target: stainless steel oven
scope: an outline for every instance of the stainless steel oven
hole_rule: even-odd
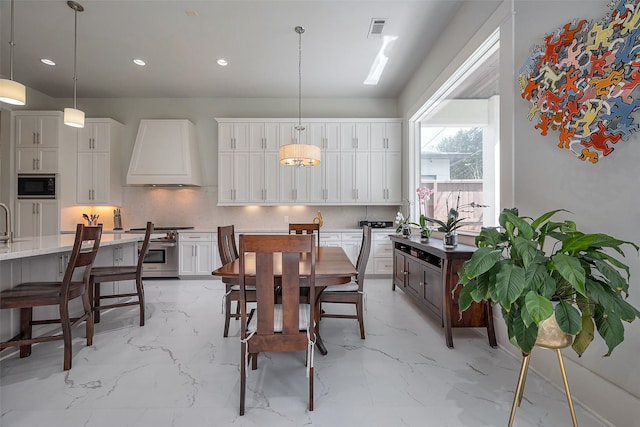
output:
[[[143,264],[142,276],[146,278],[161,278],[178,277],[179,269],[179,254],[176,231],[182,229],[191,229],[194,227],[154,227],[154,233],[165,232],[165,236],[157,238],[151,238],[148,252],[144,259]],[[144,229],[133,228],[129,232],[144,232]],[[139,242],[138,249],[141,250],[142,242]]]

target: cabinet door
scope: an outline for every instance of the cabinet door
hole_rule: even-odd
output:
[[[406,286],[405,290],[410,293],[414,296],[419,297],[422,301],[424,290],[424,286],[423,269],[419,262],[411,257],[406,257],[405,264],[407,278],[406,282]]]
[[[357,259],[359,255],[361,245],[362,237],[362,233],[342,233],[341,239],[343,249],[353,264],[356,265]]]
[[[406,257],[401,251],[395,250],[393,255],[394,259],[393,266],[393,287],[398,286],[404,288],[406,280],[405,269],[405,261]]]
[[[195,274],[200,275],[210,275],[212,271],[212,267],[213,257],[212,253],[213,251],[213,242],[200,242],[195,244]]]
[[[371,150],[376,151],[382,151],[386,150],[386,123],[378,122],[373,122],[370,124],[371,134]]]
[[[38,231],[39,235],[55,235],[59,234],[59,203],[55,200],[47,200],[38,202]]]
[[[370,183],[371,189],[371,202],[376,203],[383,203],[386,201],[387,187],[387,180],[385,179],[386,153],[383,151],[373,151],[370,153],[371,165]]]
[[[97,152],[93,154],[93,172],[92,177],[94,194],[93,192],[93,204],[108,204],[110,200],[110,183],[111,179],[110,172],[110,154],[107,152]]]
[[[354,202],[357,200],[356,195],[356,158],[355,151],[341,153],[340,173],[341,181],[341,191],[340,198],[342,202]]]
[[[58,172],[58,148],[48,147],[38,148],[38,172],[45,173],[54,173]]]
[[[37,133],[39,133],[37,116],[15,116],[16,147],[30,147],[36,145],[38,142],[38,137]]]
[[[279,155],[278,151],[267,151],[264,155],[264,197],[263,202],[271,204],[276,204],[279,200],[279,170],[281,166],[279,163]]]
[[[37,171],[38,150],[34,147],[30,148],[23,147],[25,148],[17,148],[16,153],[16,169],[17,173],[32,173]]]
[[[386,202],[392,204],[397,204],[401,203],[402,195],[401,196],[402,165],[401,152],[397,151],[389,151],[386,153],[385,164],[385,170],[386,186],[387,190],[386,195]]]
[[[341,156],[340,152],[330,151],[324,151],[321,165],[322,181],[323,199],[321,200],[325,203],[335,203],[340,202],[341,190],[342,189],[341,172]]]
[[[423,285],[424,295],[423,293],[424,300],[428,308],[438,317],[442,316],[443,299],[442,296],[443,291],[442,278],[442,273],[440,269],[434,266],[426,265],[423,268],[423,279],[424,287]]]
[[[195,274],[195,264],[194,260],[195,256],[195,250],[196,244],[191,242],[185,242],[179,244],[179,275],[191,275]]]
[[[234,202],[250,202],[250,156],[249,152],[235,152],[233,158],[234,182]]]
[[[57,116],[44,116],[38,118],[38,128],[39,138],[38,145],[41,147],[53,147],[57,148],[59,145],[59,134],[61,122],[60,118]]]
[[[233,160],[234,156],[233,152],[219,152],[218,155],[219,160],[218,165],[218,203],[230,203],[234,201],[233,195],[234,185],[234,174],[237,173],[234,169],[234,164]]]
[[[15,224],[16,237],[36,237],[36,202],[32,201],[24,201],[18,200],[16,203],[16,226]]]
[[[93,180],[93,155],[89,152],[84,152],[82,153],[78,153],[77,158],[77,173],[76,200],[78,204],[92,204]]]
[[[370,201],[370,177],[371,173],[370,154],[369,152],[357,152],[355,157],[356,161],[355,179],[356,189],[356,201],[359,203],[366,203]]]
[[[265,166],[264,154],[261,150],[260,152],[250,152],[249,169],[245,172],[249,174],[249,200],[253,203],[260,203],[264,202],[264,188]]]

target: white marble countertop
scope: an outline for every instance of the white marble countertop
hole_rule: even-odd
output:
[[[72,249],[75,237],[75,234],[59,234],[39,237],[15,239],[11,244],[0,243],[0,261],[24,258],[69,251]],[[108,246],[138,241],[144,235],[134,234],[102,234],[100,246]]]
[[[235,234],[265,233],[281,233],[285,234],[289,231],[285,228],[281,229],[236,229]],[[324,228],[320,229],[321,237],[323,233],[338,233],[345,232],[362,233],[362,228],[336,228],[332,229]],[[210,232],[215,233],[217,232],[217,228],[213,229],[203,228],[195,228],[197,229],[185,230],[177,230],[178,233]],[[386,232],[392,234],[395,232],[395,227],[390,228],[373,228],[371,232]]]

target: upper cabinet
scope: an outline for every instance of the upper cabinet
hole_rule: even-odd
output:
[[[57,111],[22,111],[15,114],[16,167],[16,173],[57,173],[59,168],[59,154],[58,149],[62,135],[62,113]]]
[[[120,149],[122,142],[123,125],[111,119],[86,119],[84,128],[77,130],[77,167],[76,190],[76,202],[80,205],[109,205],[120,206],[122,201],[122,171]]]
[[[398,205],[401,199],[401,119],[327,119],[307,118],[302,124],[304,130],[296,131],[297,119],[286,119],[219,118],[218,123],[218,205],[278,205],[282,204],[331,205]],[[300,168],[280,165],[278,159],[278,147],[293,143],[312,144],[321,148],[321,162],[319,166]]]

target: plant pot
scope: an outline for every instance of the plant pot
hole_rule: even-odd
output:
[[[550,349],[559,349],[567,347],[571,345],[573,341],[573,336],[561,330],[558,324],[554,313],[549,317],[538,324],[538,334],[536,344],[538,346]]]
[[[455,231],[454,232],[446,233],[443,238],[443,247],[446,249],[451,249],[456,247],[458,243],[457,234]]]
[[[411,236],[411,229],[409,225],[403,225],[402,228],[402,233],[403,237],[407,237],[407,238]]]
[[[420,237],[421,241],[425,242],[429,240],[430,234],[431,233],[421,232]]]

